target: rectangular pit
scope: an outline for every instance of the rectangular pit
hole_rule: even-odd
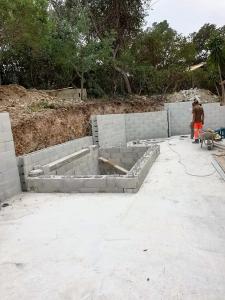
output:
[[[96,146],[92,146],[85,148],[44,165],[40,166],[34,170],[30,171],[26,179],[27,190],[32,192],[49,193],[53,192],[72,193],[122,193],[127,192],[134,193],[138,191],[151,167],[160,152],[159,146],[153,145],[149,147],[129,147],[101,149]]]

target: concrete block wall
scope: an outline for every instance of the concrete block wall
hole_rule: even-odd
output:
[[[91,116],[92,133],[93,143],[98,146],[99,146],[98,128],[97,117],[98,116]]]
[[[100,148],[99,151],[99,156],[107,159],[112,161],[113,162],[129,171],[144,154],[146,152],[147,148],[146,147],[142,147],[136,148],[138,147],[134,147],[126,148],[128,147],[118,148],[114,147],[112,148]],[[106,174],[108,173],[104,173],[105,168],[105,164],[100,164],[101,168],[103,172],[102,174]]]
[[[225,106],[220,106],[220,104],[218,103],[212,103],[210,104],[205,104],[203,105],[205,114],[205,123],[204,127],[206,128],[210,128],[215,129],[222,127],[225,127]]]
[[[94,143],[102,147],[124,146],[130,141],[140,139],[145,139],[164,138],[170,136],[191,134],[190,124],[192,120],[192,102],[180,102],[178,103],[169,103],[165,104],[165,110],[157,112],[112,115],[96,116],[92,118],[92,124],[94,140]],[[203,105],[205,112],[205,124],[204,128],[209,128],[216,129],[221,127],[225,127],[225,107],[220,105],[219,103],[211,103]]]
[[[61,144],[41,150],[22,156],[18,157],[18,163],[21,181],[23,191],[24,190],[26,190],[25,178],[26,178],[31,170],[36,166],[42,166],[68,155],[87,147],[93,145],[93,141],[91,136],[87,137],[83,138],[77,139]]]
[[[126,114],[100,115],[92,117],[92,126],[94,141],[94,143],[104,148],[125,146],[129,141],[137,139],[144,139],[159,138],[168,137],[168,128],[167,111],[160,111],[158,112],[142,113]]]
[[[165,107],[168,111],[169,117],[169,126],[170,126],[169,130],[171,136],[185,134],[190,134],[190,124],[192,120],[192,102],[185,102],[183,103],[174,103],[166,104]],[[225,107],[220,105],[219,103],[210,103],[206,104],[203,104],[205,115],[205,123],[204,128],[210,128],[214,129],[222,127],[225,127]]]
[[[126,183],[123,177],[105,176],[98,175],[100,176],[87,176],[83,177],[65,176],[64,177],[60,176],[51,176],[47,177],[45,176],[34,178],[28,178],[28,191],[32,192],[43,193],[103,193],[123,193],[124,191],[123,185],[128,186],[136,187],[136,180],[134,183],[134,178],[126,178]]]
[[[138,160],[130,172],[126,175],[107,175],[85,176],[64,176],[54,175],[50,176],[44,175],[36,177],[27,177],[27,183],[28,191],[34,192],[45,193],[57,192],[62,193],[136,193],[139,189],[144,179],[152,165],[155,160],[159,154],[159,146],[155,145],[147,148],[145,146],[145,151],[144,155]],[[134,150],[130,148],[126,150],[129,152],[133,151],[135,153],[142,150],[139,146]]]
[[[165,104],[165,108],[168,110],[169,120],[168,124],[169,128],[170,135],[172,136],[179,135],[184,134],[182,135],[190,134],[191,132],[190,124],[192,120],[192,103],[190,102],[184,102],[182,103],[173,103]]]
[[[17,164],[13,139],[9,115],[8,113],[0,113],[0,202],[1,202],[21,192],[21,189],[18,169]]]
[[[140,187],[142,185],[146,177],[158,156],[159,156],[160,152],[160,147],[157,145],[153,145],[150,147],[147,148],[149,149],[145,153],[134,166],[131,170],[130,173],[138,177],[138,182]]]
[[[168,137],[168,127],[167,112],[165,111],[157,111],[159,112],[139,113],[129,114],[125,115],[126,140],[126,142],[127,142],[138,139],[146,139],[163,138]]]
[[[54,175],[75,175],[79,176],[92,175],[97,175],[99,174],[98,153],[98,148],[93,146],[90,147],[90,152],[84,156],[74,160],[70,163],[66,164],[63,166],[57,169],[54,173]]]
[[[99,115],[92,118],[92,123],[94,142],[100,146],[101,147],[108,148],[113,146],[116,147],[125,146],[126,144],[125,118],[125,114],[116,114],[112,115]]]

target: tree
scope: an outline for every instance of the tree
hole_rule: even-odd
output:
[[[92,24],[92,32],[95,37],[101,40],[104,38],[107,38],[113,35],[114,39],[114,42],[111,50],[112,54],[112,64],[115,70],[121,74],[124,79],[127,91],[130,95],[132,91],[131,87],[126,69],[121,66],[119,62],[119,58],[123,50],[125,49],[140,30],[144,20],[145,12],[144,5],[149,4],[152,0],[144,0],[146,1],[138,0],[126,0],[122,1],[118,0],[83,0],[83,4],[88,9],[90,16]]]
[[[27,87],[34,87],[43,89],[60,88],[67,86],[81,86],[82,96],[84,86],[94,95],[114,95],[131,93],[148,94],[168,93],[183,88],[189,88],[193,86],[208,88],[213,91],[221,89],[217,85],[225,77],[225,63],[223,63],[225,34],[225,26],[218,28],[212,24],[205,24],[198,32],[186,37],[180,34],[169,25],[167,21],[155,23],[148,29],[143,29],[144,19],[146,15],[146,6],[151,4],[151,0],[19,0],[0,0],[0,72],[3,84],[16,82]],[[208,59],[208,65],[202,70],[198,70],[191,76],[187,70],[189,66]],[[220,42],[212,42],[214,36],[219,36]],[[223,85],[221,95],[225,94]]]
[[[224,38],[219,35],[216,35],[212,37],[208,44],[208,48],[210,52],[209,58],[209,62],[216,66],[218,69],[219,76],[220,80],[220,83],[222,91],[222,95],[221,104],[224,105],[225,105],[225,90],[223,81],[221,68],[224,66],[225,60],[225,42]]]
[[[62,41],[69,41],[70,47],[70,57],[68,61],[72,67],[75,71],[80,80],[81,90],[81,99],[83,99],[83,92],[85,80],[85,76],[88,72],[92,71],[93,72],[99,65],[103,65],[108,59],[110,54],[110,50],[112,39],[104,37],[101,40],[97,39],[92,35],[90,30],[91,26],[90,18],[87,9],[87,7],[83,6],[79,0],[66,0],[65,2],[61,1],[52,1],[52,4],[55,10],[57,17],[57,27],[59,27],[64,36]]]
[[[29,72],[32,81],[33,73],[33,62],[31,58],[39,55],[43,45],[46,42],[50,24],[49,21],[47,7],[48,9],[48,0],[42,0],[38,1],[32,0],[16,0],[12,1],[8,0],[0,0],[0,40],[1,44],[0,51],[1,66],[2,72],[6,78],[9,72],[11,76],[20,73],[23,68],[23,63],[26,61],[29,66]]]
[[[206,61],[208,57],[208,50],[207,46],[212,36],[216,34],[217,33],[217,29],[215,24],[211,24],[207,23],[203,25],[198,32],[193,33],[191,36],[197,52],[198,53],[197,58],[197,62],[199,62]]]
[[[170,27],[167,21],[164,21],[159,23],[155,23],[149,28],[137,36],[132,45],[131,50],[133,57],[132,67],[135,80],[136,81],[135,86],[139,86],[138,93],[164,93],[176,90],[181,87],[184,81],[186,87],[187,77],[185,73],[187,69],[195,60],[196,52],[193,43],[188,39],[182,36]]]

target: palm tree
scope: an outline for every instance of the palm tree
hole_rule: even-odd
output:
[[[225,90],[222,75],[221,67],[224,65],[225,61],[225,39],[218,35],[214,36],[214,38],[213,36],[208,45],[209,51],[210,51],[209,60],[214,66],[218,68],[219,75],[221,88],[222,88],[222,94],[221,105],[225,105]]]

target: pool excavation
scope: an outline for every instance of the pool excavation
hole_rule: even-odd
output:
[[[25,179],[26,183],[27,191],[42,193],[51,193],[55,192],[70,193],[134,193],[139,190],[149,170],[160,153],[160,149],[158,145],[153,145],[149,147],[124,147],[120,148],[114,147],[106,149],[102,149],[95,146],[90,146],[44,165],[33,166],[33,168]]]

